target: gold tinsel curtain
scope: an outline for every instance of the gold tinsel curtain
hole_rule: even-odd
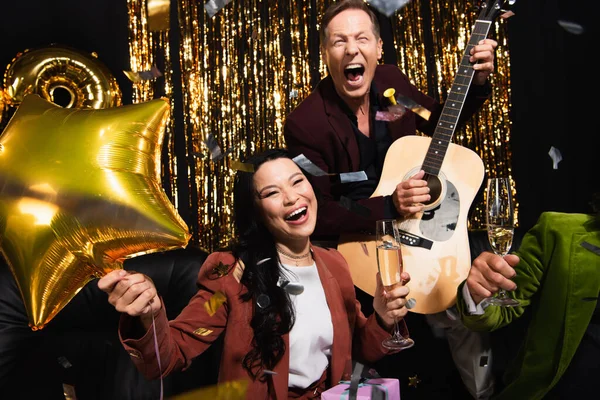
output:
[[[185,217],[192,230],[194,242],[207,250],[212,250],[225,244],[232,236],[232,180],[234,172],[229,163],[257,150],[285,145],[282,133],[285,116],[309,94],[314,84],[327,73],[318,53],[318,18],[330,1],[279,1],[233,0],[212,18],[206,13],[202,0],[177,0],[179,45],[177,65],[170,65],[169,32],[148,32],[146,20],[146,0],[127,0],[130,7],[130,47],[132,71],[148,70],[157,58],[164,58],[165,79],[164,92],[173,105],[177,100],[181,101],[183,126],[181,134],[185,136],[183,151],[175,152],[172,122],[165,146],[163,177],[175,205],[191,210]],[[414,0],[392,18],[393,38],[398,64],[413,80],[414,84],[431,95],[443,99],[451,85],[476,15],[472,13],[472,3],[464,0],[449,1]],[[496,71],[492,78],[494,95],[467,128],[457,132],[453,141],[479,152],[490,176],[510,175],[509,120],[509,59],[503,23],[497,20],[489,34],[499,42]],[[223,160],[213,161],[205,142],[212,135],[227,154]],[[484,207],[481,199],[477,199],[469,221],[471,228],[481,228]],[[145,101],[155,95],[149,83],[140,83],[134,90],[134,101]],[[177,183],[177,172],[186,171],[188,186],[183,191]],[[172,67],[180,70],[181,80],[173,83]],[[172,98],[177,86],[181,87],[181,99]],[[428,59],[434,59],[433,68],[428,68]]]

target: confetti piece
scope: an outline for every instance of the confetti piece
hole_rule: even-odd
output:
[[[218,291],[217,291],[210,297],[208,301],[204,303],[204,307],[207,313],[211,316],[213,316],[217,311],[220,306],[226,301],[226,297],[222,292]]]
[[[368,178],[365,171],[358,171],[356,172],[340,173],[339,175],[341,183],[356,182],[364,181],[368,180]]]
[[[170,27],[170,0],[147,0],[147,20],[148,30],[151,32],[167,31]]]
[[[327,176],[328,174],[316,165],[305,156],[301,154],[292,159],[298,166],[311,175],[316,176]]]
[[[396,98],[398,105],[402,106],[410,110],[420,116],[425,120],[429,120],[431,112],[410,98],[399,94]]]
[[[230,164],[231,168],[235,170],[244,172],[253,173],[254,171],[254,167],[252,164],[246,163],[241,162],[237,160],[232,160]]]
[[[278,287],[279,286],[290,295],[298,295],[303,293],[304,291],[304,287],[301,283],[297,282],[292,282],[287,280],[283,280],[279,282],[278,283]]]
[[[325,176],[339,176],[340,182],[343,183],[354,182],[358,182],[368,180],[367,174],[363,171],[350,172],[335,174],[326,172],[319,167],[302,154],[300,154],[292,159],[298,166],[311,175],[316,177]]]
[[[63,394],[65,398],[65,400],[77,400],[75,388],[74,386],[67,384],[63,384]]]
[[[401,118],[404,114],[404,112],[393,111],[387,110],[389,111],[377,111],[375,117],[376,121],[383,121],[390,122],[395,121]],[[398,106],[393,106],[396,107]]]
[[[581,243],[581,246],[590,251],[598,255],[600,255],[600,247],[594,245],[586,241],[585,241]]]
[[[413,387],[417,388],[418,384],[422,382],[421,381],[418,377],[419,376],[415,375],[414,376],[407,378],[409,379],[409,383],[408,385],[409,387]]]
[[[193,331],[193,333],[199,336],[207,336],[211,334],[214,331],[206,328],[202,328],[202,327]]]
[[[366,243],[362,242],[361,245],[361,247],[363,251],[366,256],[370,256],[369,255],[368,249]]]
[[[405,305],[407,309],[411,309],[415,307],[416,303],[416,299],[412,298],[408,298],[406,302],[406,305]]]
[[[557,20],[558,24],[565,30],[570,33],[575,35],[579,35],[584,34],[585,30],[583,26],[577,23],[569,21],[561,20]]]
[[[562,161],[562,156],[560,150],[552,146],[551,147],[548,153],[553,163],[553,169],[557,170],[559,162]]]
[[[266,375],[277,375],[277,372],[275,372],[271,370],[263,370],[263,374]]]
[[[211,154],[211,160],[213,161],[217,161],[223,158],[224,154],[219,145],[214,135],[211,134],[210,133],[204,141],[205,146],[206,145],[209,150]]]
[[[59,356],[57,360],[60,365],[64,368],[66,369],[72,367],[72,365],[66,357],[62,356]]]
[[[211,19],[215,15],[228,4],[233,0],[210,0],[206,3],[205,3],[204,7],[207,13]]]
[[[217,275],[218,277],[222,277],[228,274],[230,267],[229,265],[226,265],[221,262],[219,262],[219,264],[214,267],[211,273],[214,275]]]
[[[261,260],[259,260],[256,264],[257,266],[261,265],[266,262],[270,260],[272,258],[265,258]]]
[[[194,390],[174,396],[168,398],[170,400],[195,400],[200,399],[223,400],[245,400],[248,386],[250,380],[244,379],[234,381],[226,382]]]
[[[161,71],[154,65],[151,70],[147,71],[141,71],[137,72],[129,71],[124,71],[124,73],[132,82],[137,83],[141,81],[152,80],[159,77],[163,75]]]
[[[371,0],[369,3],[378,10],[388,17],[392,16],[395,12],[402,8],[410,2],[410,0]]]

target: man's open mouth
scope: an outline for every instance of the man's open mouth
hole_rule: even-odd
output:
[[[344,68],[344,73],[347,80],[351,82],[358,82],[363,75],[366,68],[362,65],[358,64],[350,64]]]

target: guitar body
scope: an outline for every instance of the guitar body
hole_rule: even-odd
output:
[[[449,143],[438,177],[441,188],[441,193],[438,200],[427,206],[425,210],[409,219],[398,219],[398,225],[402,233],[402,255],[405,270],[412,276],[407,285],[410,289],[410,296],[416,300],[416,306],[409,311],[425,314],[437,313],[451,307],[455,302],[458,285],[467,277],[471,263],[467,227],[468,211],[482,183],[485,172],[483,161],[476,153],[464,147]],[[398,183],[408,179],[422,169],[423,161],[431,143],[431,138],[413,135],[400,138],[391,145],[386,155],[382,177],[372,197],[392,194]],[[378,270],[375,240],[375,235],[346,234],[341,237],[337,248],[348,262],[355,285],[365,292],[373,295],[376,287],[375,275]]]

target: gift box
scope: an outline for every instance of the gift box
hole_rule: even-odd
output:
[[[386,395],[385,400],[400,400],[400,388],[398,379],[379,378],[377,379],[368,379],[360,383],[359,384],[357,396],[357,400],[371,400],[371,395],[372,387],[377,386]],[[350,383],[349,381],[345,381],[321,393],[321,400],[348,400]]]

